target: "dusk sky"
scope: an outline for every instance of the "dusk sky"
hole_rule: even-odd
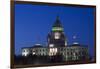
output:
[[[55,21],[57,16],[59,16],[62,26],[64,27],[64,31],[69,45],[73,43],[75,41],[76,41],[81,44],[86,45],[90,46],[89,47],[90,54],[93,56],[94,50],[94,36],[95,32],[94,31],[94,16],[93,14],[95,10],[95,8],[78,7],[66,6],[67,7],[61,6],[56,6],[40,5],[23,4],[15,4],[15,54],[21,54],[21,48],[26,47],[32,47],[34,44],[39,43],[43,44],[45,47],[47,40],[47,34],[50,32]],[[76,39],[73,39],[73,36],[76,36]]]

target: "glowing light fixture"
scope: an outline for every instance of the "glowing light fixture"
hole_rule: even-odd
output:
[[[59,27],[54,27],[53,26],[52,31],[63,31],[63,28]]]

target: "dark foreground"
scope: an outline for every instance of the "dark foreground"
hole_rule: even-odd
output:
[[[41,65],[52,64],[56,63],[54,64],[59,63],[76,63],[80,62],[78,63],[83,62],[87,62],[91,59],[86,60],[88,59],[81,60],[83,59],[79,60],[76,60],[72,61],[68,60],[70,61],[64,61],[62,56],[61,55],[57,55],[52,57],[46,56],[38,56],[34,55],[34,56],[31,55],[26,57],[20,56],[14,56],[14,64],[17,65]]]

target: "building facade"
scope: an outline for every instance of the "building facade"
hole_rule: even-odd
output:
[[[68,41],[66,40],[68,40],[65,35],[64,30],[64,29],[61,24],[59,17],[57,16],[56,20],[53,26],[52,25],[52,29],[51,32],[48,33],[47,38],[47,46],[44,46],[40,44],[36,44],[32,47],[28,48],[30,47],[26,48],[22,48],[22,56],[27,56],[31,54],[31,55],[42,56],[47,56],[51,58],[52,60],[52,57],[58,55],[62,56],[64,62],[65,61],[80,60],[90,59],[89,58],[88,46],[86,45],[80,45],[80,44],[75,42],[71,45],[68,45]]]

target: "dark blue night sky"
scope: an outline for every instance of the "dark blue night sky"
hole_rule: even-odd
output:
[[[15,4],[15,54],[21,54],[21,48],[24,47],[30,47],[37,43],[40,43],[44,45],[46,44],[47,36],[47,34],[51,31],[52,25],[53,25],[55,21],[57,16],[61,17],[60,18],[60,20],[64,28],[65,34],[68,41],[68,44],[72,44],[75,41],[79,42],[81,44],[88,45],[89,47],[90,54],[93,56],[94,50],[94,40],[95,42],[94,37],[95,39],[94,34],[95,34],[94,31],[94,17],[93,13],[95,12],[95,8],[78,7],[70,6],[66,7],[62,6],[55,6],[39,5],[23,4]],[[73,39],[74,34],[76,37],[76,39]]]

